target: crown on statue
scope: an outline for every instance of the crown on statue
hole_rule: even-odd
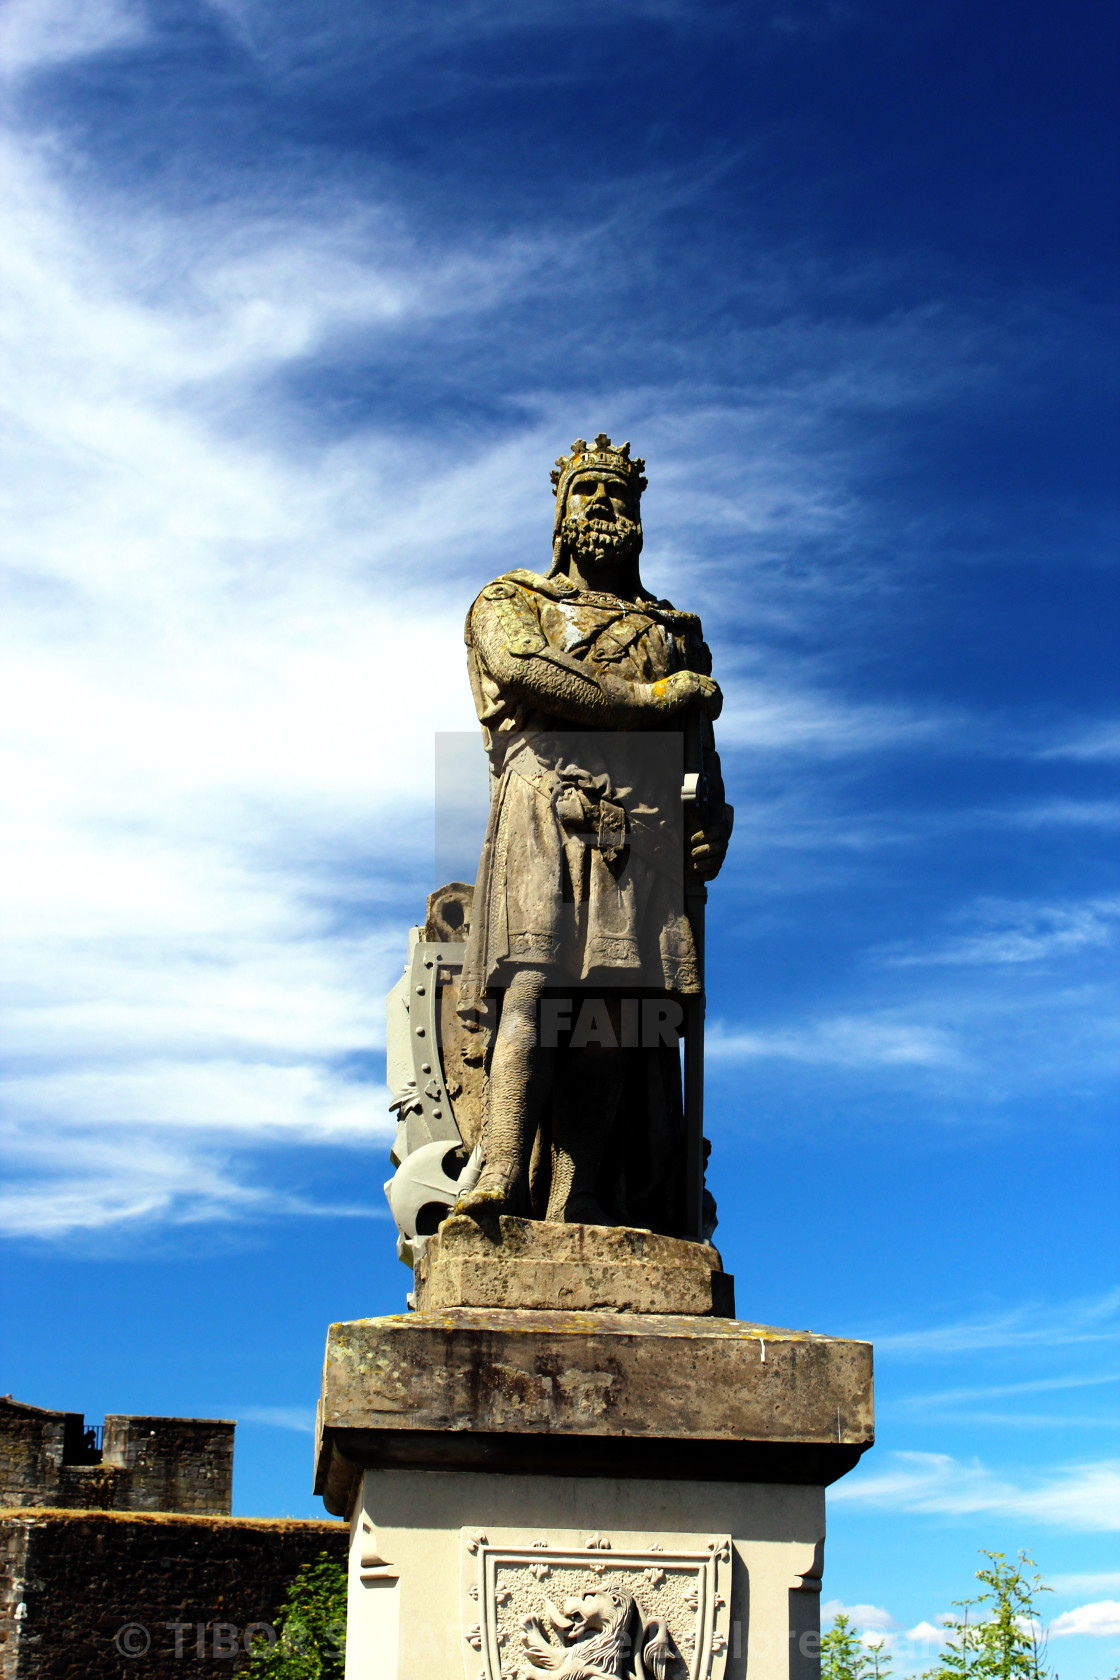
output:
[[[590,445],[580,437],[573,442],[570,455],[559,457],[550,475],[554,494],[558,499],[558,517],[562,512],[568,487],[573,477],[586,471],[603,470],[622,477],[639,495],[648,485],[644,475],[645,459],[630,457],[630,445],[628,441],[617,447],[613,446],[609,436],[601,432]]]

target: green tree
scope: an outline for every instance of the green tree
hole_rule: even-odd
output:
[[[990,1565],[977,1571],[976,1578],[986,1589],[970,1599],[954,1602],[961,1615],[945,1619],[949,1640],[936,1667],[922,1676],[922,1680],[1049,1680],[1050,1671],[1045,1667],[1045,1638],[1037,1612],[1035,1600],[1046,1588],[1028,1552],[1019,1551],[1016,1562],[1009,1562],[1004,1553],[983,1551]]]
[[[890,1673],[890,1661],[881,1638],[864,1644],[846,1613],[839,1613],[832,1625],[821,1637],[821,1680],[885,1680]]]
[[[314,1564],[302,1564],[275,1618],[276,1638],[273,1642],[263,1635],[254,1642],[248,1673],[252,1680],[343,1680],[347,1582],[345,1567],[322,1551]]]
[[[890,1657],[885,1647],[885,1641],[881,1635],[876,1635],[864,1639],[871,1658],[870,1680],[887,1680],[891,1673],[891,1666]]]

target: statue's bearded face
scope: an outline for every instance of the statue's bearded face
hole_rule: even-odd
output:
[[[577,558],[581,566],[612,567],[640,553],[642,542],[640,519],[629,487],[622,477],[603,473],[590,473],[576,477],[569,489],[561,531],[564,552]]]

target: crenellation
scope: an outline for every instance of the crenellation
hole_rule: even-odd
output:
[[[229,1420],[108,1414],[102,1432],[86,1424],[82,1413],[54,1411],[15,1401],[10,1396],[0,1397],[0,1506],[228,1515],[231,1509],[235,1422]]]

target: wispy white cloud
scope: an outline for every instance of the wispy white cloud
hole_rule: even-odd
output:
[[[1054,1430],[1081,1430],[1112,1431],[1120,1429],[1120,1416],[1103,1414],[1047,1413],[1020,1411],[975,1410],[945,1413],[938,1421],[959,1425],[978,1425],[1035,1431]]]
[[[970,1406],[977,1401],[1015,1397],[1020,1395],[1075,1390],[1120,1382],[1120,1373],[1074,1374],[1006,1384],[964,1388],[901,1397],[891,1402],[895,1410],[909,1410],[962,1405]]]
[[[860,1629],[880,1632],[892,1629],[897,1625],[887,1609],[867,1603],[847,1604],[838,1599],[831,1599],[821,1604],[821,1621],[834,1621],[841,1613]]]
[[[54,1113],[81,1115],[83,1124],[93,1128],[109,1125],[122,1136],[131,1128],[155,1127],[161,1132],[219,1133],[229,1139],[270,1136],[274,1140],[359,1142],[387,1134],[389,1119],[379,1112],[388,1095],[383,1084],[347,1083],[309,1060],[297,1047],[288,1066],[253,1057],[240,1061],[225,1060],[215,1051],[200,1061],[169,1059],[151,1064],[137,1058],[125,1067],[91,1068],[5,1080],[1,1088],[8,1113],[26,1128],[22,1133],[7,1132],[11,1153],[44,1148],[35,1133]]]
[[[1041,1302],[1022,1305],[1006,1312],[901,1332],[886,1332],[875,1337],[876,1348],[897,1358],[906,1356],[953,1355],[972,1351],[1074,1345],[1085,1343],[1108,1343],[1120,1340],[1120,1286],[1096,1297],[1090,1297],[1056,1306]]]
[[[1114,1637],[1120,1635],[1120,1600],[1106,1600],[1087,1604],[1062,1613],[1050,1623],[1047,1631],[1053,1638],[1080,1635],[1095,1637]]]
[[[1031,963],[1073,954],[1089,948],[1107,948],[1120,938],[1120,897],[1106,897],[1072,903],[1028,903],[989,899],[975,903],[959,918],[971,924],[971,930],[922,949],[895,948],[881,953],[892,966],[987,965]]]
[[[260,381],[337,330],[466,307],[460,284],[485,266],[469,257],[454,276],[391,251],[385,268],[344,249],[352,231],[246,224],[234,234],[139,221],[129,229],[139,267],[121,275],[119,251],[58,189],[37,150],[12,139],[0,151],[0,190],[10,212],[0,266],[6,428],[3,669],[5,810],[0,845],[10,896],[0,970],[5,1018],[1,1148],[21,1177],[0,1202],[0,1228],[31,1236],[155,1219],[178,1221],[313,1208],[255,1185],[241,1149],[251,1141],[362,1141],[388,1131],[384,1088],[344,1066],[383,1041],[382,998],[403,960],[404,924],[421,909],[431,843],[431,740],[437,724],[475,725],[466,683],[415,682],[417,650],[459,670],[462,612],[418,585],[453,530],[464,538],[459,462],[404,463],[408,448],[372,433],[317,453],[276,431]],[[238,437],[226,425],[230,404],[255,407],[259,423]],[[407,516],[392,488],[402,473],[423,485],[423,518],[410,490]],[[420,869],[419,892],[401,915],[398,880]]]
[[[336,1198],[324,1203],[307,1195],[269,1186],[217,1124],[210,1139],[196,1136],[193,1109],[187,1128],[163,1126],[159,1113],[147,1113],[122,1126],[113,1115],[92,1127],[87,1117],[53,1109],[47,1126],[5,1126],[0,1142],[6,1165],[4,1189],[0,1191],[0,1233],[26,1239],[56,1241],[74,1233],[90,1234],[157,1223],[180,1227],[236,1220],[243,1224],[276,1217],[386,1218],[388,1213],[381,1199],[351,1205]],[[375,1169],[369,1175],[371,1191],[379,1176]]]
[[[945,1644],[950,1636],[945,1627],[923,1620],[907,1631],[905,1637],[910,1643],[924,1647],[934,1647]]]
[[[743,675],[726,682],[731,697],[720,718],[720,745],[758,752],[810,752],[820,757],[862,754],[943,740],[949,732],[949,721],[934,708],[926,712],[902,704],[858,702],[840,695],[830,695],[801,686],[785,689],[772,677],[766,684]]]
[[[128,0],[7,0],[0,14],[0,79],[11,80],[28,72],[133,44],[143,39],[148,30],[143,7]]]
[[[461,86],[455,55],[447,53],[448,40],[469,45],[546,35],[568,24],[570,15],[561,0],[536,0],[531,8],[512,0],[425,0],[407,8],[372,0],[342,26],[304,0],[289,0],[283,5],[264,5],[258,0],[207,0],[266,71],[280,82],[305,64],[308,37],[315,35],[320,61],[346,75],[356,57],[363,65],[363,85],[405,83],[394,91],[410,104],[427,105]],[[614,21],[640,27],[663,26],[688,30],[693,37],[730,24],[739,30],[749,25],[760,44],[770,35],[824,36],[848,25],[848,10],[836,0],[775,0],[743,10],[719,0],[604,0],[598,15],[605,27]],[[520,76],[505,65],[496,73],[501,85],[551,82],[564,74],[555,65],[526,62]],[[419,60],[424,65],[424,76],[409,75]]]
[[[1059,1573],[1047,1577],[1047,1583],[1053,1592],[1059,1595],[1114,1591],[1120,1591],[1120,1571]]]
[[[992,825],[1005,824],[1029,829],[1050,828],[1090,828],[1111,829],[1120,827],[1120,801],[1104,799],[1081,799],[1065,797],[1038,801],[1012,808],[1000,813],[991,813],[988,819]]]
[[[901,1629],[887,1608],[868,1603],[847,1604],[838,1599],[831,1599],[821,1604],[822,1625],[833,1623],[840,1614],[846,1615],[858,1632],[861,1643],[871,1649],[879,1650],[905,1664],[926,1658],[946,1643],[950,1636],[940,1620],[936,1623],[924,1620],[908,1630]]]
[[[254,1423],[304,1433],[313,1434],[315,1427],[315,1413],[313,1408],[303,1407],[251,1406],[247,1408],[233,1408],[239,1422]]]
[[[921,1452],[891,1453],[887,1467],[876,1472],[856,1474],[835,1486],[828,1495],[832,1503],[955,1516],[987,1514],[1027,1519],[1052,1526],[1103,1532],[1120,1532],[1120,1461],[1106,1460],[1052,1470],[1024,1483],[1003,1478],[976,1461],[966,1464],[947,1455]]]
[[[1106,720],[1089,725],[1078,733],[1066,736],[1061,742],[1041,747],[1038,754],[1042,758],[1068,758],[1092,761],[1106,761],[1120,758],[1120,721]]]
[[[882,1016],[840,1017],[797,1028],[748,1032],[731,1030],[717,1020],[707,1038],[706,1053],[716,1061],[732,1063],[771,1059],[855,1068],[883,1066],[943,1067],[960,1065],[961,1054],[950,1033],[939,1028],[901,1021],[886,1014]]]

